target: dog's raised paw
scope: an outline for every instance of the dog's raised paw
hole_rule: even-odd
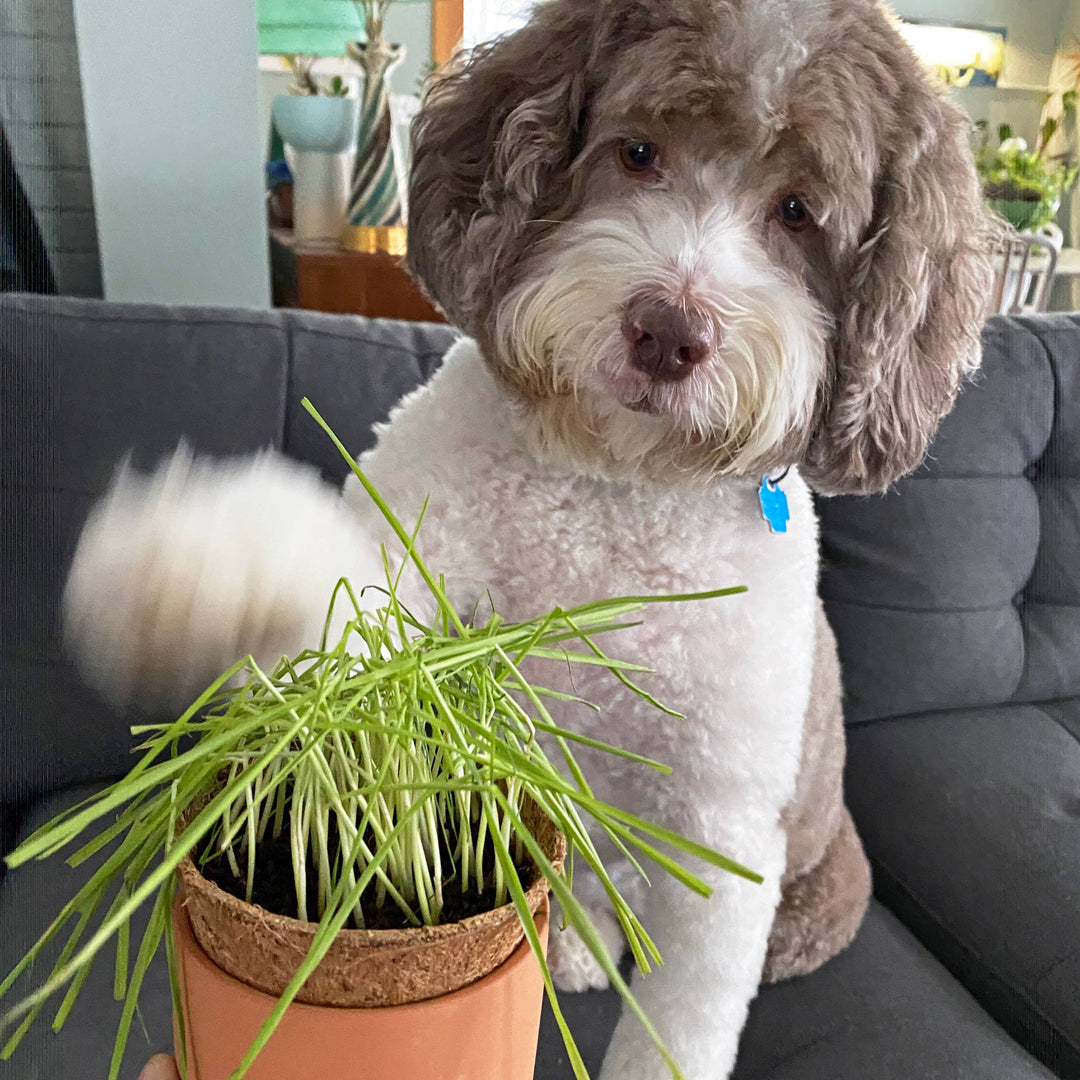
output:
[[[269,453],[234,459],[196,459],[184,445],[147,477],[122,468],[105,498],[93,510],[78,543],[64,597],[65,636],[69,650],[89,683],[114,702],[184,706],[214,678],[249,653],[264,667],[319,641],[335,581],[343,574],[362,584],[378,581],[383,573],[375,543],[366,543],[352,513],[314,471]]]

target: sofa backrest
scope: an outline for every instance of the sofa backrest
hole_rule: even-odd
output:
[[[128,765],[128,726],[142,717],[112,713],[85,688],[58,646],[59,594],[82,522],[126,452],[145,468],[186,437],[200,453],[239,453],[270,445],[319,466],[330,480],[341,481],[347,466],[299,404],[307,395],[351,450],[370,446],[372,424],[435,369],[455,333],[447,327],[281,311],[263,312],[108,305],[100,302],[0,296],[0,803],[19,801],[52,787],[121,775]],[[851,722],[918,711],[1072,695],[1080,686],[1080,317],[995,319],[986,330],[984,367],[944,424],[925,467],[884,497],[820,499],[824,563],[822,591],[841,648]]]
[[[985,330],[982,368],[941,427],[923,467],[880,497],[820,499],[823,563],[821,590],[841,651],[849,723],[924,711],[1060,698],[1080,694],[1080,315],[993,319]]]
[[[121,775],[129,765],[129,724],[144,718],[110,711],[83,684],[58,646],[59,597],[80,529],[93,502],[103,493],[118,463],[129,451],[136,466],[149,467],[186,437],[199,453],[234,454],[272,446],[319,465],[329,478],[340,480],[347,466],[298,403],[306,393],[351,448],[369,445],[371,424],[385,418],[396,399],[429,375],[454,337],[448,327],[287,312],[182,309],[9,295],[0,295],[0,803],[18,802],[51,787]]]

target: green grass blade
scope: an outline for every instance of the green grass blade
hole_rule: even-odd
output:
[[[147,970],[159,946],[169,918],[173,883],[171,879],[165,882],[160,889],[143,936],[131,976],[115,1040],[108,1076],[108,1080],[117,1080],[142,984]]]
[[[229,1080],[242,1080],[280,1023],[288,1007],[308,978],[325,956],[338,932],[346,925],[352,906],[374,876],[376,867],[385,858],[389,848],[389,843],[378,850],[352,890],[327,913],[321,920],[305,958],[279,998],[277,1003],[236,1070],[230,1075]],[[402,834],[421,806],[418,802],[400,821],[390,839]]]
[[[308,399],[304,398],[302,402],[304,407],[328,435],[402,544],[420,573],[432,595],[438,602],[441,610],[463,638],[471,635],[429,569],[420,557],[407,532],[359,466]]]
[[[166,955],[174,1017],[176,1027],[175,1054],[180,1080],[189,1080],[187,1064],[187,1049],[186,1020],[183,997],[179,979],[177,955],[171,905],[176,899],[174,890],[168,919],[165,928]]]
[[[178,838],[162,861],[111,917],[106,919],[91,939],[64,968],[0,1019],[0,1024],[9,1022],[32,1008],[38,1001],[48,997],[68,981],[79,967],[95,956],[120,925],[128,920],[137,908],[169,878],[181,861],[213,827],[220,813],[243,787],[244,776],[230,783],[203,809]],[[295,735],[303,723],[298,721],[295,730],[286,733],[279,742],[278,749]],[[268,760],[264,760],[261,765],[252,766],[253,772],[266,767]]]
[[[697,858],[713,866],[746,879],[757,884],[762,883],[764,879],[760,874],[725,856],[672,830],[656,824],[613,806],[605,806],[603,812],[606,818],[615,820],[671,846],[683,853]]]
[[[686,1080],[659,1034],[639,1005],[584,908],[568,888],[562,876],[555,873],[543,850],[526,827],[515,809],[501,792],[497,790],[493,794],[536,864],[544,875],[561,906],[566,920],[578,933],[606,974],[612,987],[616,990],[647,1033],[676,1080]]]

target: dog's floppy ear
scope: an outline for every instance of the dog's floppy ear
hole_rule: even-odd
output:
[[[541,6],[523,29],[480,48],[458,69],[434,83],[412,128],[413,164],[410,182],[407,267],[455,324],[475,334],[474,321],[486,308],[493,282],[499,281],[520,250],[524,224],[558,202],[566,185],[584,108],[586,72],[596,0],[567,0]]]
[[[851,266],[838,311],[832,379],[824,388],[819,423],[812,435],[803,470],[809,482],[823,494],[878,492],[919,465],[942,417],[951,407],[964,376],[974,370],[980,360],[980,332],[991,290],[991,252],[996,234],[983,202],[972,158],[969,121],[916,68],[915,58],[898,44],[884,60],[900,76],[880,136],[884,152],[875,183],[873,217]]]

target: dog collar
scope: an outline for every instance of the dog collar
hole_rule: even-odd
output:
[[[769,526],[772,533],[786,533],[790,516],[786,494],[780,487],[780,483],[787,475],[789,469],[785,469],[776,479],[772,479],[767,475],[763,477],[758,493],[762,516]]]

